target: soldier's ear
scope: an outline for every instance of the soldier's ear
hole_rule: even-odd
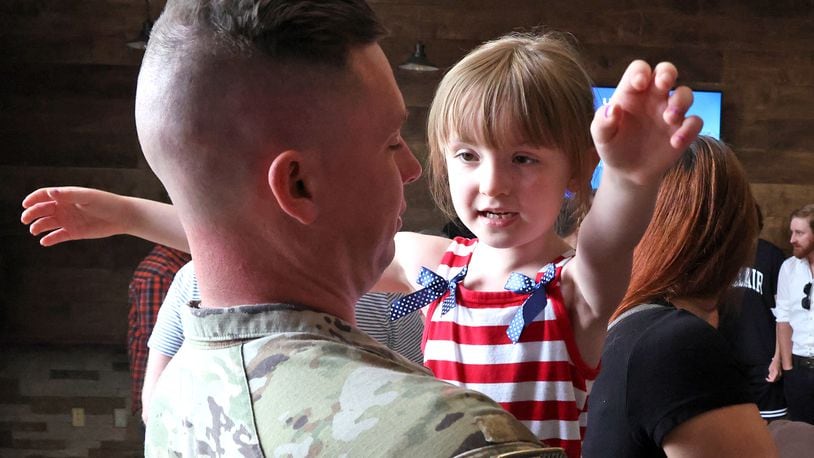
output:
[[[315,182],[315,168],[309,165],[305,155],[295,150],[288,150],[277,155],[270,165],[268,172],[268,184],[280,208],[291,217],[303,224],[310,224],[315,220],[318,214],[318,208],[313,198],[313,192],[312,188]]]

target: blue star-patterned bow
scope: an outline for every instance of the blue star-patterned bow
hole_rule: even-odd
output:
[[[523,331],[527,325],[531,323],[536,316],[543,311],[547,304],[546,286],[551,282],[555,275],[556,269],[554,263],[549,263],[544,267],[541,281],[535,284],[533,280],[525,275],[516,272],[512,272],[503,288],[516,293],[525,294],[530,293],[529,297],[523,303],[513,318],[507,330],[507,335],[513,343],[517,343]]]
[[[423,307],[428,305],[442,296],[448,291],[449,293],[444,299],[442,303],[442,315],[447,313],[451,309],[456,306],[456,289],[459,282],[463,280],[467,272],[467,268],[465,265],[462,270],[451,279],[447,280],[429,269],[422,267],[417,282],[425,288],[407,295],[396,301],[391,305],[390,316],[391,321],[397,320]]]

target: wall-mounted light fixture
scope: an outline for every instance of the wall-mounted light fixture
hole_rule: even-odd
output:
[[[421,42],[417,42],[415,48],[414,53],[403,63],[398,67],[401,69],[411,71],[426,72],[439,71],[438,67],[430,63],[425,52],[425,45]]]
[[[149,0],[145,0],[145,20],[142,25],[142,28],[137,37],[132,40],[127,42],[127,46],[134,49],[138,49],[142,50],[146,49],[147,44],[153,24],[151,17],[150,3]]]

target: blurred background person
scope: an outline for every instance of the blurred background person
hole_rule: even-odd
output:
[[[625,297],[612,317],[602,357],[602,368],[590,395],[587,433],[582,454],[587,458],[612,455],[626,458],[659,456],[772,457],[778,453],[771,436],[752,399],[747,380],[729,345],[717,329],[721,300],[743,265],[748,265],[759,232],[754,200],[744,173],[733,152],[723,144],[709,137],[697,138],[666,174],[659,190],[652,220],[634,253],[631,282]]]
[[[782,367],[784,374],[784,388],[790,419],[814,424],[814,313],[811,309],[812,288],[814,267],[814,204],[809,204],[793,212],[790,219],[790,240],[793,250],[793,256],[787,259],[781,267],[778,282],[776,317]]]
[[[142,409],[142,393],[148,356],[148,341],[155,326],[159,311],[175,276],[179,269],[192,259],[190,255],[178,250],[157,244],[139,264],[134,272],[129,288],[128,339],[128,351],[131,381],[131,411],[134,416],[140,416]]]
[[[781,249],[764,239],[758,239],[755,256],[751,265],[742,269],[733,284],[733,292],[729,296],[728,303],[735,306],[725,306],[723,312],[719,329],[724,336],[732,345],[737,359],[744,365],[747,372],[751,392],[763,418],[769,421],[785,417],[787,412],[780,367],[779,348],[776,341],[776,323],[774,314],[778,275],[785,256]],[[759,230],[763,229],[763,219],[760,207],[756,206]]]

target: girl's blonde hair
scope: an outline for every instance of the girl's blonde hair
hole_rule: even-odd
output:
[[[437,204],[448,216],[453,217],[444,151],[445,145],[454,135],[465,141],[500,149],[518,143],[557,148],[567,156],[573,175],[578,183],[578,189],[570,189],[582,210],[586,207],[590,190],[590,177],[596,162],[590,128],[594,110],[591,80],[581,65],[570,36],[550,32],[542,35],[512,34],[483,44],[468,54],[445,75],[436,92],[428,117],[429,156],[427,170],[432,194]]]

